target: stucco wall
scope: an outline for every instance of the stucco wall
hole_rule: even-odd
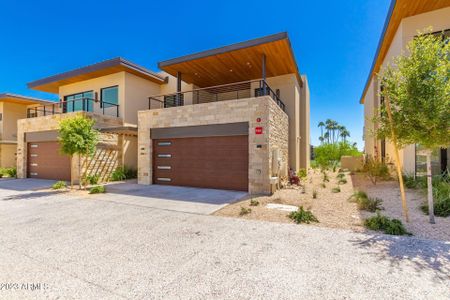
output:
[[[407,43],[417,35],[417,30],[422,30],[430,26],[433,28],[433,31],[441,31],[450,28],[450,7],[410,17],[403,19],[399,26],[385,58],[382,64],[383,67],[392,62],[393,57],[400,55],[405,50]],[[379,95],[379,84],[374,75],[371,81],[366,95],[364,99],[365,137],[365,152],[370,155],[375,156],[377,151],[380,156],[380,142],[376,140],[372,133],[377,127],[372,122],[373,114],[377,112],[377,108],[380,102]],[[400,151],[400,159],[404,173],[414,173],[415,169],[415,149],[414,145],[409,145]],[[387,141],[386,146],[386,155],[389,160],[393,161],[394,157],[394,148],[392,144]]]
[[[245,122],[249,122],[249,192],[253,194],[267,194],[271,192],[270,185],[272,150],[277,147],[281,149],[283,169],[287,170],[288,151],[287,147],[288,141],[288,117],[269,96],[264,97],[243,99],[161,109],[140,111],[138,115],[138,183],[143,184],[152,184],[152,146],[150,135],[150,128],[161,128]],[[263,127],[263,134],[255,134],[255,129],[259,126]],[[261,118],[261,122],[257,122],[257,118]],[[261,148],[256,147],[261,144]]]
[[[27,172],[27,145],[25,137],[26,133],[54,130],[58,130],[60,120],[72,117],[76,115],[81,115],[92,118],[96,121],[95,128],[102,128],[122,125],[122,120],[114,117],[102,116],[96,114],[81,112],[62,114],[36,118],[23,119],[18,121],[17,158],[17,170],[18,178],[26,178]],[[87,166],[89,170],[88,174],[96,174],[100,175],[102,180],[109,178],[110,173],[118,166],[123,165],[122,156],[123,150],[121,146],[123,142],[122,137],[115,134],[102,133],[99,138],[99,142],[94,158],[87,161],[82,160],[83,167]],[[78,157],[72,158],[72,165],[71,169],[72,177],[76,182],[78,179]]]
[[[308,169],[310,166],[310,143],[310,94],[308,80],[306,76],[302,74],[303,86],[301,89],[300,104],[300,113],[299,111],[300,119],[300,131],[299,162],[300,168]]]
[[[15,144],[0,144],[0,167],[5,168],[16,167],[16,157],[17,145]]]

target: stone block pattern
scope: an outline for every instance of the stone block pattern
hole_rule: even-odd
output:
[[[150,138],[150,128],[159,128],[177,127],[249,122],[249,192],[253,194],[270,194],[271,157],[273,148],[281,148],[283,163],[287,165],[288,153],[288,117],[269,96],[262,97],[216,102],[178,107],[139,111],[138,116],[138,183],[143,184],[152,184],[152,142]],[[263,127],[263,134],[255,134],[256,127]]]

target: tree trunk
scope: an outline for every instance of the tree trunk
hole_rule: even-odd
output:
[[[406,199],[403,180],[403,176],[401,168],[399,152],[397,143],[397,139],[393,124],[392,113],[391,114],[390,102],[388,97],[386,97],[385,102],[387,112],[388,116],[391,126],[391,138],[393,143],[394,149],[395,158],[397,173],[398,177],[402,203],[403,212],[405,219],[406,222],[409,222],[409,216]]]
[[[434,211],[433,195],[432,176],[431,161],[431,157],[432,151],[430,150],[426,152],[427,173],[427,180],[428,200],[428,205],[429,221],[431,224],[435,224]]]
[[[79,184],[79,190],[83,189],[82,188],[82,184],[81,171],[81,156],[82,155],[78,154],[78,168]]]
[[[73,189],[73,178],[72,173],[71,171],[70,179],[71,189]],[[70,163],[72,166],[72,163],[73,155],[70,155]]]

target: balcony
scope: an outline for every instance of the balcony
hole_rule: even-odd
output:
[[[193,90],[149,97],[149,109],[167,108],[180,106],[191,105],[215,102],[241,99],[264,96],[270,96],[284,112],[285,110],[285,105],[281,100],[278,92],[273,91],[264,80],[254,80],[235,83],[196,89]]]
[[[32,118],[44,116],[74,112],[80,111],[96,113],[97,114],[106,115],[115,117],[119,117],[119,105],[107,102],[89,98],[74,99],[76,100],[62,101],[57,103],[38,106],[31,108],[27,108],[27,118]]]

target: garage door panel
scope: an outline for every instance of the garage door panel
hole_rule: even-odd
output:
[[[32,178],[50,179],[59,180],[70,180],[70,157],[61,154],[59,150],[59,142],[28,142],[27,169],[27,177]]]
[[[241,190],[248,191],[248,136],[221,136],[217,137],[182,138],[154,140],[153,145],[153,183],[187,186]],[[170,154],[170,157],[160,157],[165,155]],[[170,166],[170,169],[163,168]]]

